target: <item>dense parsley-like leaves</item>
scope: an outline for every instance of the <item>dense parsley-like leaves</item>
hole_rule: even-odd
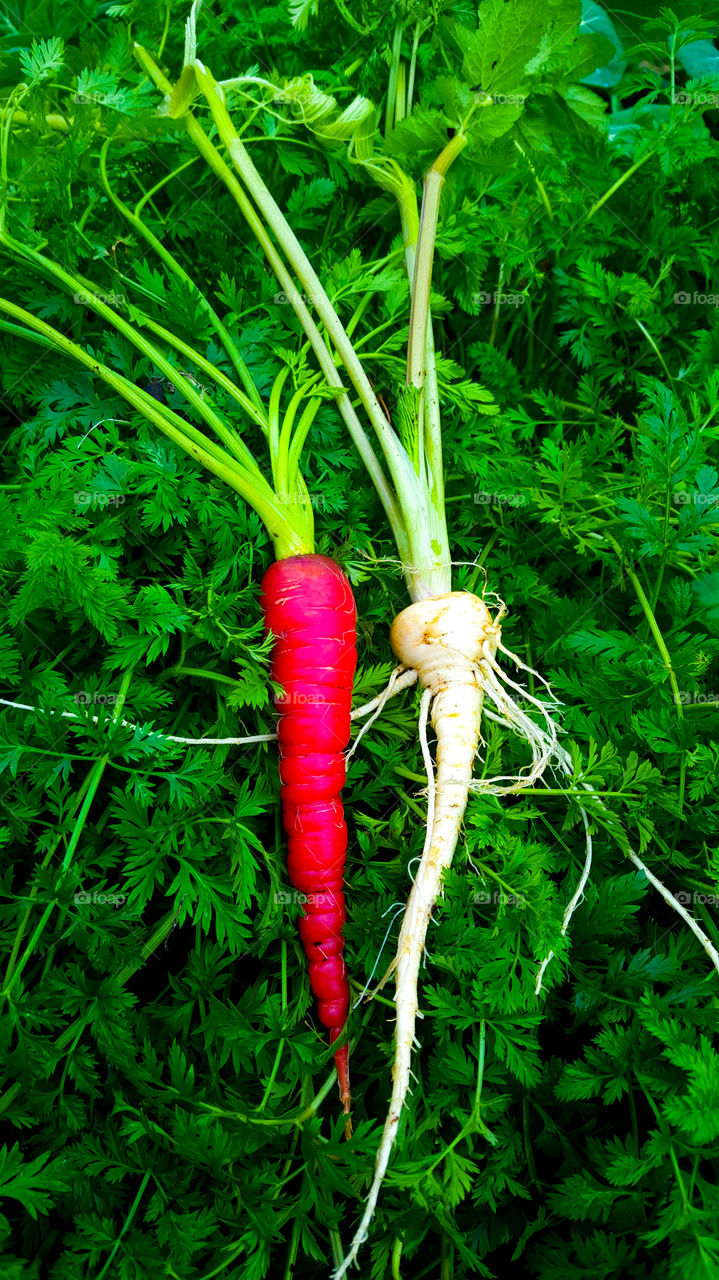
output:
[[[574,771],[513,799],[471,796],[461,844],[428,936],[413,1087],[362,1267],[366,1277],[709,1280],[716,1275],[719,1133],[716,977],[701,946],[625,855],[636,849],[718,945],[719,723],[719,406],[716,218],[718,57],[710,28],[718,13],[635,0],[631,14],[579,0],[369,3],[203,6],[200,55],[227,89],[250,151],[320,273],[398,430],[416,445],[411,397],[401,394],[410,305],[395,205],[347,151],[300,127],[280,88],[307,75],[342,108],[362,93],[377,106],[376,150],[418,180],[472,107],[470,141],[444,186],[432,285],[455,586],[496,591],[506,602],[505,645],[552,682]],[[286,875],[274,744],[192,746],[171,740],[270,734],[274,721],[257,588],[272,551],[260,519],[88,371],[7,331],[0,336],[3,433],[0,449],[0,696],[35,710],[0,709],[0,1110],[7,1125],[0,1151],[0,1275],[11,1280],[318,1277],[349,1238],[368,1183],[389,1084],[393,1023],[386,990],[353,1013],[354,1136],[344,1144],[328,1047],[313,1008]],[[282,364],[308,365],[297,325],[227,192],[211,177],[136,66],[132,40],[157,51],[172,77],[181,65],[187,4],[160,5],[33,2],[3,17],[2,97],[8,107],[8,230],[82,276],[132,324],[164,324],[230,377],[234,371],[196,299],[105,197],[98,166],[105,138],[110,185],[176,256],[217,310],[265,400]],[[424,780],[413,693],[389,703],[350,761],[347,957],[356,997],[386,969],[423,836]],[[360,611],[357,704],[376,696],[392,670],[387,629],[407,598],[385,521],[329,398],[319,407],[302,461],[316,505],[317,548],[337,557],[353,581]],[[176,386],[86,304],[1,252],[2,290],[200,427]],[[527,761],[518,742],[489,720],[477,776],[514,773]],[[384,101],[393,54],[410,68],[417,36],[413,108],[387,128]],[[585,855],[580,800],[591,824],[595,867],[566,937],[560,927]],[[211,396],[261,458],[263,437],[219,391]],[[538,963],[553,950],[542,996],[533,994]],[[189,362],[167,349],[173,374]]]

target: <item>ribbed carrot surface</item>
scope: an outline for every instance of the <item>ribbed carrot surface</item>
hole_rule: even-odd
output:
[[[349,1011],[349,990],[343,953],[344,943],[345,899],[343,889],[347,839],[341,795],[346,776],[344,750],[349,740],[352,687],[356,664],[356,609],[349,582],[334,561],[322,555],[311,554],[275,561],[264,575],[261,600],[267,628],[276,638],[272,661],[272,677],[285,691],[274,702],[280,714],[278,729],[283,820],[288,839],[288,873],[292,885],[306,897],[298,929],[309,961],[310,986],[318,1000],[318,1014],[333,1043],[344,1025]],[[350,1101],[348,1045],[334,1054],[344,1111],[348,1112]]]

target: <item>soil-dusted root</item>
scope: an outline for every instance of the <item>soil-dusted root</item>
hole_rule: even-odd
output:
[[[483,694],[479,661],[495,654],[501,634],[482,600],[468,592],[454,592],[411,604],[393,622],[389,640],[401,664],[417,670],[420,685],[432,695],[431,721],[436,734],[436,778],[431,828],[409,898],[399,936],[397,954],[390,971],[395,973],[396,1043],[390,1106],[377,1156],[373,1180],[363,1216],[347,1256],[333,1276],[339,1280],[356,1259],[374,1212],[410,1083],[411,1057],[418,1011],[418,972],[432,909],[441,891],[441,877],[451,863],[467,801],[480,734]]]
[[[269,567],[262,584],[265,625],[276,637],[271,666],[272,678],[285,690],[274,702],[280,714],[278,733],[283,820],[288,839],[288,874],[292,885],[306,897],[298,929],[308,959],[311,988],[318,1001],[318,1017],[329,1030],[331,1044],[340,1036],[349,1012],[350,992],[343,955],[345,910],[343,886],[347,839],[341,795],[346,776],[344,749],[349,741],[352,686],[356,665],[356,610],[350,585],[337,563],[322,555],[310,554],[278,560]],[[334,1053],[344,1113],[350,1110],[349,1047],[346,1043]]]

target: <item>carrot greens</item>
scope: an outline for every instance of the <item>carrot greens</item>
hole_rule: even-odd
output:
[[[0,393],[6,423],[0,441],[0,1035],[1,1041],[0,1272],[13,1280],[110,1276],[297,1280],[353,1270],[374,1280],[508,1276],[538,1280],[715,1274],[719,1103],[716,1098],[717,658],[719,651],[716,318],[717,51],[715,6],[617,9],[587,0],[365,3],[96,5],[39,1],[3,18],[0,75]],[[308,557],[318,569],[294,670],[286,671],[301,590],[293,569]],[[350,1053],[352,1135],[336,1091]],[[326,806],[320,842],[306,804]]]

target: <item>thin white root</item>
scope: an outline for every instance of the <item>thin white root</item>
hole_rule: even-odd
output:
[[[586,857],[581,877],[576,890],[570,901],[565,909],[562,927],[560,931],[561,936],[565,936],[570,921],[573,914],[583,897],[584,890],[588,881],[591,869],[593,848],[586,809],[580,807],[586,835]],[[549,964],[554,957],[554,953],[551,949],[548,954],[542,962],[537,975],[534,994],[539,995],[542,989],[543,976]]]
[[[423,757],[428,776],[428,794],[432,812],[424,847],[400,931],[395,965],[396,1044],[389,1109],[377,1154],[373,1179],[361,1220],[347,1255],[335,1272],[332,1280],[340,1280],[355,1261],[368,1232],[397,1132],[402,1110],[410,1089],[412,1049],[416,1039],[418,977],[431,913],[441,889],[442,878],[452,861],[466,804],[480,732],[483,688],[477,677],[477,660],[495,650],[500,634],[482,600],[467,593],[451,593],[412,605],[395,619],[389,638],[400,662],[417,670],[423,690],[420,730]],[[431,721],[437,737],[435,783],[426,732],[426,719],[431,702]]]
[[[668,889],[650,870],[633,851],[628,854],[630,859],[645,875],[649,881],[660,894],[666,903],[678,913],[698,939],[719,974],[719,954],[702,928],[677,900]]]
[[[551,695],[551,687],[540,673],[526,665],[518,656],[508,649],[500,642],[497,647],[503,654],[511,659],[516,664],[518,668],[525,671],[543,684],[547,690]]]
[[[399,667],[391,674],[388,684],[381,694],[367,704],[351,713],[351,718],[357,718],[368,713],[370,717],[360,730],[354,742],[344,758],[348,761],[356,750],[364,734],[380,715],[387,701],[396,693],[416,682],[416,672],[401,674],[403,668]],[[413,677],[407,681],[406,677],[409,673]]]
[[[276,741],[277,735],[258,735],[241,738],[236,737],[222,738],[203,738],[197,739],[164,734],[158,731],[151,731],[161,738],[181,744],[198,745],[228,745],[249,744]],[[40,710],[32,705],[17,703],[0,698],[0,705],[27,711],[35,711]],[[51,710],[46,713],[52,715],[58,714],[63,718],[84,719],[76,713],[66,711],[58,712]],[[123,718],[119,723],[135,731],[139,726]],[[100,717],[91,716],[92,723],[99,723]]]
[[[381,710],[388,698],[392,697],[410,687],[417,681],[417,672],[413,670],[403,670],[401,663],[392,674],[385,690],[369,702],[351,712],[351,719],[361,718],[368,715],[378,707]]]
[[[557,701],[543,702],[522,689],[503,672],[492,655],[487,654],[479,661],[477,674],[483,685],[487,699],[495,706],[495,713],[486,708],[484,713],[487,718],[510,729],[531,746],[532,764],[518,776],[502,776],[470,782],[473,791],[497,795],[516,793],[525,787],[534,785],[553,758],[567,766],[571,765],[570,758],[560,745],[558,739],[558,727],[550,714],[561,706]],[[517,690],[525,701],[533,704],[541,713],[545,721],[546,728],[537,725],[512,697],[505,685]]]
[[[382,919],[393,907],[397,908],[392,916],[370,974],[365,986],[353,1005],[353,1009],[359,1007],[368,991],[377,968],[383,951],[394,923],[398,915],[404,911],[404,904],[393,903],[386,911],[382,913]],[[382,980],[377,989],[379,990],[389,975],[389,971]]]
[[[389,698],[412,686],[417,681],[417,672],[413,670],[403,670],[401,664],[392,674],[387,688],[370,702],[352,711],[350,715],[351,719],[361,718],[377,709],[377,712],[362,729],[349,753],[347,759],[352,754],[365,730],[371,725],[380,713]],[[212,738],[192,738],[165,734],[159,731],[151,731],[164,740],[187,745],[246,745],[277,741],[277,734],[265,734],[242,737]],[[35,712],[41,709],[29,704],[23,704],[0,698],[0,705],[24,711]],[[62,718],[85,719],[77,713],[49,710],[46,714],[53,715],[59,714]],[[133,722],[123,719],[118,722],[134,731],[140,727]],[[97,724],[101,718],[97,716],[90,716],[91,722]]]
[[[639,868],[643,871],[649,881],[661,895],[667,904],[679,914],[697,938],[719,974],[719,954],[706,933],[669,890],[649,869],[634,851],[630,850],[627,856]],[[592,843],[586,810],[579,806],[586,832],[586,856],[583,871],[576,891],[565,910],[562,927],[560,933],[565,936],[568,924],[574,911],[580,902],[590,874],[592,858]],[[538,972],[535,987],[535,994],[540,994],[542,987],[542,979],[548,965],[555,954],[551,950],[542,962]],[[559,768],[566,775],[571,775],[571,761],[566,752],[561,747],[558,759]],[[593,795],[597,803],[603,808],[603,803],[588,783],[581,783],[583,789]]]

